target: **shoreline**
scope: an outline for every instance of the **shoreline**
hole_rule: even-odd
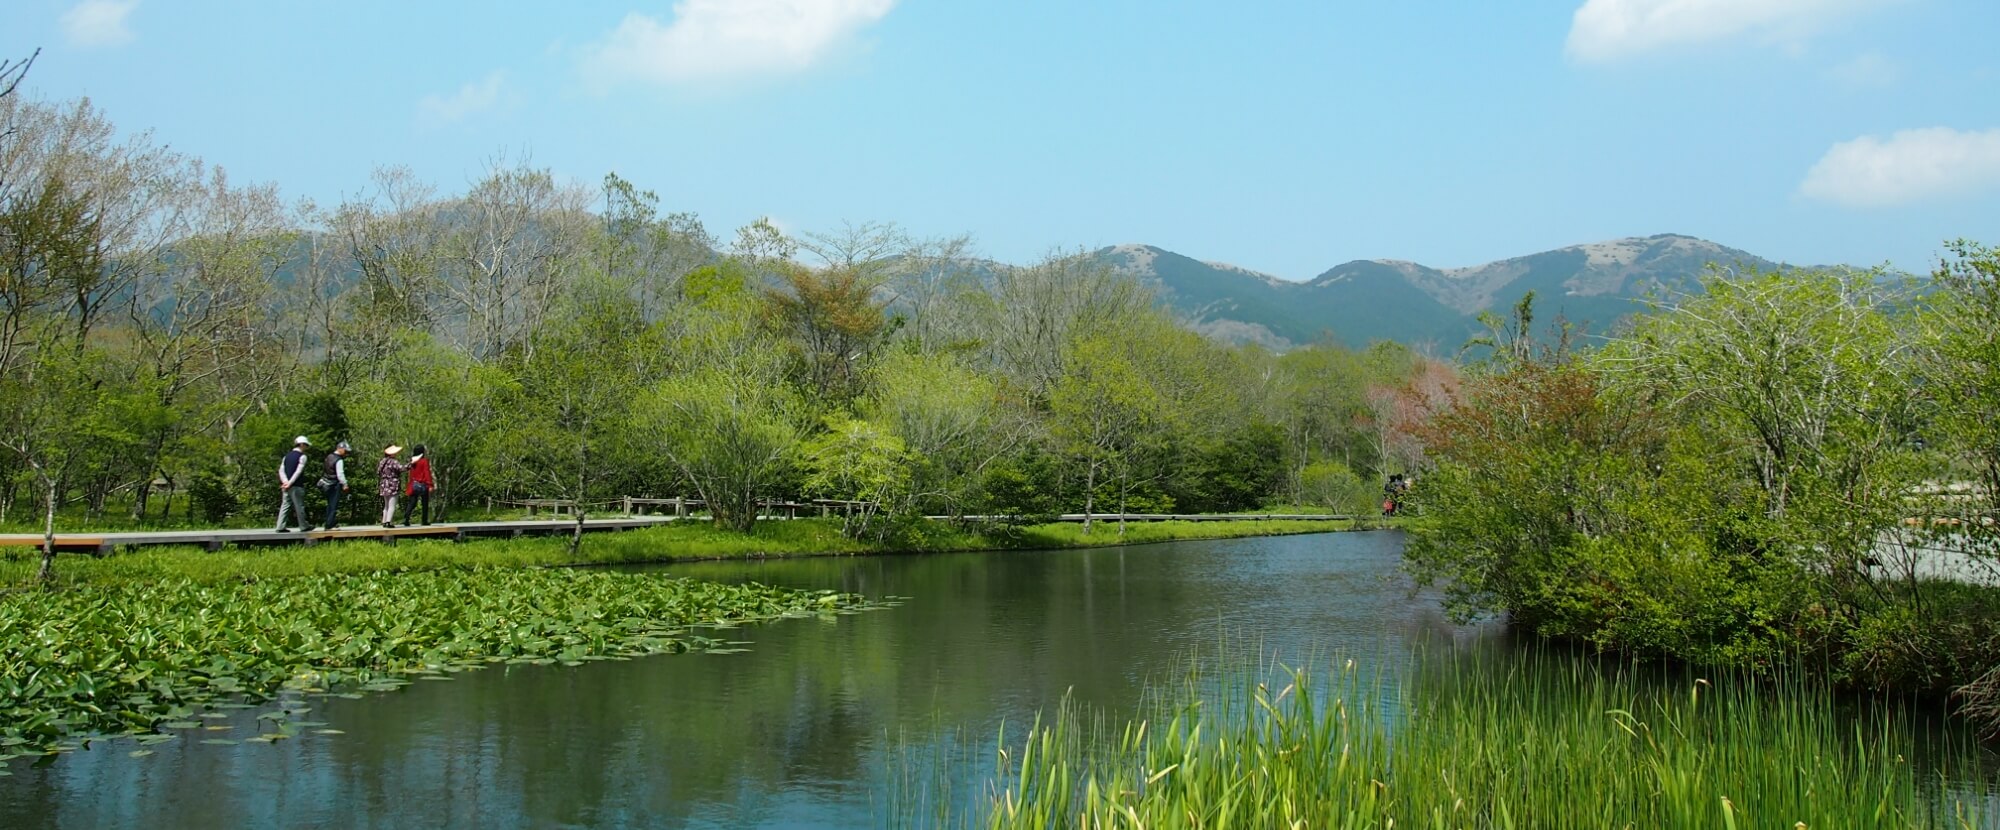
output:
[[[409,543],[343,542],[312,546],[220,551],[160,548],[66,562],[50,585],[30,581],[40,557],[11,557],[1,563],[16,587],[0,592],[0,646],[24,659],[0,671],[0,707],[19,717],[0,719],[0,772],[13,757],[74,751],[103,736],[169,740],[214,709],[269,702],[288,692],[353,694],[394,689],[415,676],[439,677],[500,662],[564,663],[693,650],[729,649],[730,644],[692,632],[708,621],[752,622],[888,607],[896,602],[857,595],[722,582],[608,566],[756,559],[1046,550],[1344,531],[1354,522],[1156,523],[1083,536],[1075,526],[1032,526],[1000,535],[942,527],[918,529],[917,544],[867,545],[840,535],[838,521],[773,522],[760,533],[728,533],[709,526],[664,526],[587,538],[577,557],[568,556],[568,539],[555,537]],[[267,742],[299,735],[282,729],[250,739]],[[609,640],[594,620],[614,620]],[[552,606],[591,613],[547,615]]]
[[[210,582],[237,579],[271,579],[339,573],[410,572],[469,567],[574,568],[613,565],[665,565],[688,562],[851,556],[887,556],[1081,549],[1182,541],[1313,534],[1401,527],[1397,520],[1286,520],[1222,522],[1180,521],[1129,523],[1123,536],[1101,524],[1087,537],[1076,524],[1060,523],[988,528],[955,527],[941,522],[927,523],[902,540],[888,544],[853,540],[840,534],[838,520],[802,519],[759,523],[749,534],[715,529],[711,524],[678,524],[585,537],[576,557],[569,556],[567,536],[469,540],[461,543],[439,540],[406,540],[393,545],[371,540],[327,542],[311,546],[208,551],[191,547],[158,547],[98,557],[65,556],[57,560],[54,580],[46,587],[33,581],[36,555],[0,558],[0,594],[27,589],[102,586],[175,578]]]

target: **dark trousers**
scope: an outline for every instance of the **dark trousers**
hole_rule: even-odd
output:
[[[323,485],[321,489],[327,501],[322,528],[332,528],[336,526],[337,513],[343,494],[343,488],[336,482],[329,485]]]
[[[410,525],[412,512],[417,512],[417,505],[421,503],[421,524],[428,525],[430,516],[430,500],[431,488],[427,485],[419,483],[412,485],[408,500],[404,505],[404,525]]]

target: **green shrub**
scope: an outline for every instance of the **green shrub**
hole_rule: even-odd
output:
[[[196,472],[190,479],[188,491],[197,515],[203,522],[220,523],[226,520],[240,508],[241,502],[230,485],[226,472],[217,467],[207,467]]]
[[[1306,466],[1300,473],[1300,494],[1306,503],[1356,515],[1372,515],[1380,510],[1380,488],[1372,486],[1345,465],[1335,461],[1321,461]]]

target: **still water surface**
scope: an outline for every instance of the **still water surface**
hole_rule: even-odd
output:
[[[1419,641],[1465,635],[1441,619],[1434,598],[1414,593],[1396,570],[1402,542],[1399,532],[1368,532],[1166,544],[1082,551],[702,563],[661,568],[672,575],[908,597],[901,607],[823,621],[795,620],[737,629],[729,635],[755,644],[732,655],[673,655],[579,666],[501,666],[357,700],[317,698],[310,716],[345,734],[228,747],[174,740],[137,759],[132,741],[103,743],[35,769],[16,761],[0,784],[0,827],[871,827],[888,823],[890,781],[911,770],[905,750],[951,744],[988,750],[1003,722],[1017,726],[1069,696],[1084,704],[1131,712],[1149,682],[1171,677],[1193,650],[1213,652],[1225,638],[1289,660],[1336,651],[1393,664]],[[247,714],[228,735],[257,733]]]

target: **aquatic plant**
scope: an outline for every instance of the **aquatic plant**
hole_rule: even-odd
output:
[[[1589,827],[1979,827],[1983,793],[1955,791],[1943,782],[1976,770],[1973,747],[1925,740],[1889,707],[1868,707],[1858,718],[1841,714],[1841,701],[1823,685],[1801,681],[1756,682],[1747,677],[1649,679],[1634,665],[1528,659],[1510,667],[1449,662],[1420,667],[1389,689],[1390,679],[1366,678],[1350,661],[1327,668],[1240,672],[1234,682],[1187,685],[1149,716],[1110,727],[1101,716],[1066,706],[1017,741],[1002,741],[985,823],[992,828],[1099,827]]]
[[[413,676],[446,674],[496,663],[567,663],[697,649],[728,653],[738,644],[692,632],[691,626],[724,626],[791,616],[834,615],[876,606],[854,595],[746,585],[725,585],[643,574],[555,569],[479,568],[312,576],[203,584],[187,580],[0,594],[0,756],[74,748],[86,736],[146,733],[210,705],[267,699],[284,691],[350,693],[397,688]]]

